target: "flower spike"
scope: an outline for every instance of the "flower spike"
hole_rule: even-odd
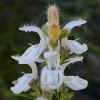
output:
[[[28,47],[22,55],[10,56],[20,64],[28,64],[32,70],[32,72],[30,73],[26,73],[16,80],[12,82],[14,86],[11,87],[11,91],[15,94],[19,94],[25,92],[26,92],[31,89],[33,90],[30,92],[36,92],[31,94],[33,95],[30,96],[33,96],[37,98],[34,100],[47,100],[52,99],[52,97],[57,97],[56,99],[60,98],[58,99],[71,100],[69,99],[68,99],[70,95],[69,91],[66,92],[66,88],[64,89],[62,88],[66,87],[69,89],[76,91],[86,89],[88,85],[88,81],[78,76],[65,76],[64,74],[66,67],[67,67],[71,64],[73,64],[77,62],[82,62],[83,60],[83,56],[80,55],[82,54],[88,50],[88,46],[84,43],[82,44],[78,42],[79,41],[75,39],[73,40],[69,40],[69,34],[74,27],[78,27],[86,23],[87,21],[81,18],[77,19],[78,20],[73,20],[64,26],[65,27],[61,29],[61,27],[59,21],[59,12],[56,6],[54,5],[50,5],[48,9],[48,14],[47,19],[48,19],[46,23],[40,28],[36,26],[30,25],[23,25],[25,26],[19,28],[20,31],[30,32],[34,32],[40,36],[40,41],[39,43],[34,45],[32,44]],[[65,98],[64,94],[67,93],[68,93]],[[57,92],[59,92],[60,93],[56,96]],[[49,96],[48,97],[47,99],[47,92]],[[37,65],[39,65],[38,69],[37,66]],[[69,95],[68,97],[67,99],[67,95]]]

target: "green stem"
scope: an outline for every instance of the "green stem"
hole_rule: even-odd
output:
[[[58,95],[59,91],[58,89],[56,92],[57,99],[60,100],[59,93]]]

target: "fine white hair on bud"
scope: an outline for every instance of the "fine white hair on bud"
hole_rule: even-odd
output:
[[[55,44],[56,44],[59,38],[60,32],[59,19],[59,12],[56,6],[54,5],[50,5],[48,9],[48,23],[49,25],[48,32],[50,39],[54,45]]]
[[[49,5],[48,12],[48,22],[52,24],[59,24],[59,13],[57,7],[55,5],[51,5],[50,7]]]

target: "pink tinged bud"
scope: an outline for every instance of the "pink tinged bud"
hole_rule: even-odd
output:
[[[48,9],[48,22],[51,24],[59,24],[59,14],[58,10],[55,5],[51,5]]]

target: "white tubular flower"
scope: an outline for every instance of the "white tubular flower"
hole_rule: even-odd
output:
[[[39,97],[34,100],[48,100],[48,99],[43,97]]]
[[[71,89],[77,91],[78,90],[82,90],[86,88],[87,88],[88,84],[88,81],[83,79],[78,76],[64,76],[64,82],[65,86],[66,86]]]
[[[81,54],[87,51],[88,49],[87,45],[85,44],[81,44],[75,40],[67,40],[66,45],[71,51],[73,53],[77,54]]]
[[[39,57],[46,47],[47,45],[44,38],[43,33],[40,28],[36,27],[37,26],[32,26],[24,25],[23,27],[19,28],[19,30],[27,32],[38,32],[36,33],[40,36],[40,40],[41,39],[39,44],[33,45],[32,45],[25,51],[23,55],[19,56],[12,56],[12,58],[18,61],[20,65],[21,64],[30,64],[35,61],[40,61],[40,62],[42,61],[38,60]]]
[[[62,42],[62,46],[69,48],[72,52],[77,54],[81,54],[88,50],[88,48],[86,44],[81,44],[79,43],[75,40],[68,40],[68,38],[66,37],[62,39],[61,42]],[[64,28],[66,30],[70,33],[73,28],[76,27],[80,26],[86,23],[87,21],[83,19],[79,18],[81,19],[74,20],[65,25]]]
[[[30,46],[24,53],[23,55],[19,56],[12,56],[13,59],[17,60],[19,64],[30,64],[38,59],[39,57],[46,47],[45,43],[42,41],[41,40],[40,44]]]
[[[31,63],[33,64],[30,64],[30,66],[32,69],[32,73],[29,73],[25,74],[21,77],[16,80],[16,84],[13,84],[16,86],[11,87],[11,91],[15,94],[19,94],[23,92],[25,92],[31,89],[31,88],[30,84],[32,80],[37,78],[38,77],[37,74],[37,69],[35,63]]]
[[[78,57],[79,56],[72,58],[70,58],[65,60],[66,63],[65,63],[61,65],[62,67],[63,72],[69,64],[72,64],[78,62],[82,62],[83,61],[83,57],[82,56]]]
[[[74,20],[68,23],[64,26],[64,29],[68,30],[69,32],[73,29],[72,28],[80,26],[83,24],[85,24],[87,21],[83,19],[79,18],[81,19]]]
[[[44,89],[49,89],[47,88],[51,89],[55,89],[60,88],[61,84],[62,86],[63,80],[63,74],[62,70],[58,69],[54,70],[47,69],[49,68],[47,66],[43,68],[41,74],[41,88]]]
[[[56,70],[59,66],[60,68],[59,62],[60,64],[60,54],[59,56],[58,52],[54,51],[49,51],[44,53],[44,57],[46,60],[48,64],[49,69],[51,69],[51,67],[55,67]]]

